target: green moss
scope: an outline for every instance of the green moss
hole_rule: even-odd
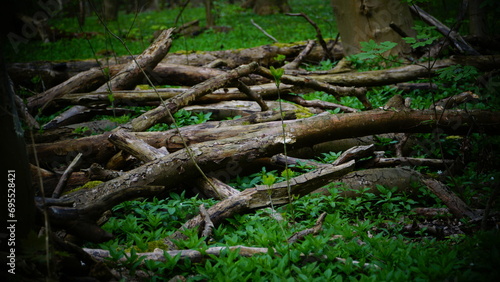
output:
[[[146,84],[139,84],[141,85],[136,85],[136,88],[140,90],[148,90],[152,88],[148,85]]]
[[[63,194],[69,194],[83,189],[87,189],[90,190],[99,185],[104,182],[102,181],[90,181],[85,184],[81,186],[66,192]]]
[[[289,43],[285,43],[277,42],[270,45],[273,46],[274,46],[282,48],[287,47],[293,47],[297,45],[303,44],[307,44],[307,42],[305,41],[297,41],[299,42]]]
[[[298,119],[303,118],[305,118],[310,117],[314,115],[309,109],[300,105],[294,105],[298,108],[295,111]]]

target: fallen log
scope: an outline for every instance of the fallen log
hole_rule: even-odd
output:
[[[340,114],[336,115],[324,114],[298,120],[286,121],[287,127],[301,127],[305,122],[309,125],[296,132],[297,136],[302,135],[312,145],[327,141],[366,136],[374,134],[397,132],[432,132],[439,129],[444,133],[461,134],[466,134],[469,130],[476,131],[480,130],[485,133],[494,135],[499,133],[500,113],[496,112],[449,110],[437,113],[433,110],[384,111],[375,110],[356,113]],[[40,159],[44,162],[51,163],[56,162],[70,162],[78,152],[82,152],[85,159],[94,159],[98,162],[105,162],[115,152],[107,140],[110,133],[105,133],[101,135],[47,144],[36,144],[35,148]],[[259,124],[239,125],[226,127],[224,122],[210,122],[205,124],[180,129],[188,145],[193,145],[197,143],[250,133],[256,134],[257,137],[266,134],[268,130],[274,130],[281,129],[281,122],[268,122]],[[184,147],[173,129],[165,132],[145,133],[135,133],[139,138],[143,138],[149,144],[157,148],[164,146],[170,151]],[[471,120],[474,120],[475,127],[471,128]],[[33,149],[29,149],[32,158]],[[314,133],[314,137],[306,137]]]
[[[435,75],[435,71],[456,64],[471,65],[485,71],[500,67],[500,56],[495,55],[489,56],[469,56],[465,57],[457,56],[453,56],[449,59],[435,61],[431,66],[426,63],[409,65],[381,70],[361,72],[354,72],[334,74],[310,75],[305,76],[318,81],[343,86],[356,86],[360,87],[377,86],[406,82],[422,78],[426,78],[430,75]]]
[[[240,256],[249,257],[258,254],[264,254],[269,253],[268,248],[249,247],[237,245],[238,246],[220,247],[211,247],[203,251],[193,250],[173,250],[167,251],[160,249],[156,249],[152,252],[142,253],[137,253],[138,256],[144,256],[146,260],[165,261],[165,253],[171,257],[180,256],[181,259],[188,259],[194,262],[198,262],[209,255],[218,256],[225,251],[238,251]],[[82,249],[98,261],[104,262],[112,256],[109,251],[101,249],[94,249],[84,248]],[[122,257],[119,261],[125,262],[128,258]]]
[[[83,92],[92,90],[99,85],[105,82],[105,77],[103,69],[99,68],[92,68],[92,69],[82,72],[55,86],[39,94],[28,98],[27,107],[33,114],[36,110],[41,113],[48,107],[49,107],[51,102],[55,99],[62,96],[67,93],[79,92]],[[109,75],[114,75],[118,73],[119,67],[109,67]]]
[[[198,144],[194,144],[189,147],[190,152],[185,149],[177,151],[132,170],[117,178],[104,183],[90,191],[78,191],[65,197],[75,202],[75,207],[81,208],[97,201],[102,197],[110,197],[115,194],[119,195],[126,192],[130,187],[138,187],[150,185],[166,185],[167,191],[188,179],[192,179],[200,176],[195,167],[195,162],[204,171],[210,171],[226,167],[229,162],[244,163],[263,156],[279,153],[283,150],[284,141],[292,148],[297,148],[332,139],[390,132],[430,132],[436,129],[434,124],[438,124],[441,131],[457,134],[470,132],[469,120],[473,117],[476,125],[481,127],[481,131],[498,134],[500,124],[500,114],[481,111],[473,111],[466,113],[462,111],[446,111],[436,120],[435,111],[426,110],[422,111],[376,111],[338,115],[322,114],[308,118],[290,121],[285,121],[286,134],[284,138],[280,122],[269,122],[267,128],[258,131],[220,140],[209,141]],[[93,208],[88,210],[93,216],[97,216],[105,210]],[[101,208],[111,208],[116,202],[101,203]]]
[[[120,105],[135,106],[151,104],[159,105],[160,100],[166,100],[189,90],[187,88],[158,88],[155,90],[133,90],[113,91],[114,105]],[[73,93],[67,94],[59,98],[55,99],[55,103],[61,107],[69,105],[76,105],[95,106],[110,105],[111,103],[107,93]],[[223,101],[238,100],[245,100],[249,99],[247,95],[241,92],[236,88],[229,88],[219,89],[205,95],[197,100],[198,103],[215,103]],[[273,82],[265,84],[249,86],[251,90],[257,93],[264,98],[270,99],[278,97],[278,90]],[[280,93],[285,94],[303,92],[303,88],[285,84],[280,84]]]
[[[252,62],[257,62],[262,65],[267,66],[278,63],[275,58],[279,55],[285,55],[288,61],[292,61],[306,46],[308,42],[296,42],[298,43],[286,44],[281,43],[277,44],[264,45],[251,48],[236,50],[210,51],[205,52],[201,51],[192,52],[188,51],[181,51],[168,54],[158,65],[167,64],[197,66],[205,66],[215,61],[222,62],[227,68],[232,69],[244,64],[248,64]],[[43,62],[13,63],[8,66],[8,72],[15,84],[20,85],[31,85],[30,79],[38,75],[47,87],[53,87],[82,72],[88,71],[92,68],[107,68],[120,70],[113,65],[125,64],[131,61],[132,57],[127,55],[111,59],[109,58],[93,58],[88,60],[57,62]],[[317,46],[312,48],[311,52],[303,59],[308,62],[320,62],[324,56],[321,47]],[[328,42],[328,49],[333,50],[333,54],[336,60],[342,59],[343,55],[341,44],[335,44],[332,40]]]

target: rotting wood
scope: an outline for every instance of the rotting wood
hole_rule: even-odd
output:
[[[251,99],[257,102],[261,108],[262,111],[266,111],[270,109],[259,94],[255,92],[243,82],[240,80],[238,80],[238,87],[237,85],[238,90],[239,90],[244,93]]]
[[[347,150],[340,155],[332,164],[334,165],[338,165],[349,161],[355,159],[365,158],[373,155],[375,149],[375,145],[371,144],[371,145],[353,147]]]
[[[109,170],[105,169],[100,165],[96,163],[93,163],[87,170],[86,168],[86,173],[88,177],[91,180],[95,180],[106,181],[120,176],[124,174],[125,173],[121,171]]]
[[[301,159],[288,156],[286,156],[283,154],[278,154],[273,156],[272,156],[270,160],[272,164],[286,166],[284,165],[293,166],[298,166],[298,165],[317,168],[325,168],[330,166],[330,164],[326,164],[306,159]]]
[[[448,187],[442,183],[436,180],[432,179],[424,179],[423,181],[430,190],[439,198],[440,198],[454,216],[458,218],[467,218],[471,220],[477,220],[481,217],[473,210],[461,199],[457,195],[450,191]]]
[[[429,77],[429,75],[435,75],[435,71],[455,64],[470,65],[474,66],[485,71],[500,67],[500,56],[496,55],[490,55],[488,56],[453,56],[448,59],[439,60],[434,62],[430,68],[426,63],[409,65],[381,70],[361,72],[354,72],[333,74],[315,75],[306,75],[306,77],[322,82],[330,83],[334,85],[347,86],[361,86],[365,87],[372,86],[377,86],[400,83],[418,79],[422,77]]]
[[[375,158],[371,164],[371,166],[378,167],[382,167],[405,166],[425,166],[437,168],[441,169],[445,169],[450,166],[455,161],[447,159],[436,159],[420,158],[400,157],[395,158]]]
[[[72,107],[60,114],[42,127],[45,130],[57,128],[64,125],[69,125],[82,122],[82,121],[87,120],[97,115],[123,115],[133,113],[133,110],[121,108],[101,108],[95,109],[86,107],[86,106],[77,105]]]

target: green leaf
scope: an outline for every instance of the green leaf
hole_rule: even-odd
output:
[[[275,69],[272,65],[270,68],[270,71],[274,78],[276,84],[278,88],[279,86],[281,77],[282,77],[284,73],[284,69],[282,68]]]

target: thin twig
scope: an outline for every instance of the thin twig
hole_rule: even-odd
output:
[[[326,43],[323,38],[321,31],[315,22],[310,19],[306,14],[302,13],[286,13],[286,15],[293,16],[299,16],[303,17],[315,28],[316,32],[316,36],[318,41],[322,47],[325,53],[326,57],[332,61],[334,60],[333,56],[330,51],[327,47]]]
[[[311,51],[315,44],[314,40],[310,40],[307,45],[301,52],[293,61],[289,63],[282,67],[286,70],[289,70],[298,69],[298,68],[300,64],[303,60]]]
[[[52,198],[59,198],[60,195],[63,188],[65,187],[68,180],[71,174],[78,165],[80,162],[83,153],[79,153],[67,168],[61,177],[52,195]]]
[[[268,37],[272,40],[277,43],[278,41],[278,40],[268,33],[261,27],[251,19],[251,23],[258,29],[262,32]]]

